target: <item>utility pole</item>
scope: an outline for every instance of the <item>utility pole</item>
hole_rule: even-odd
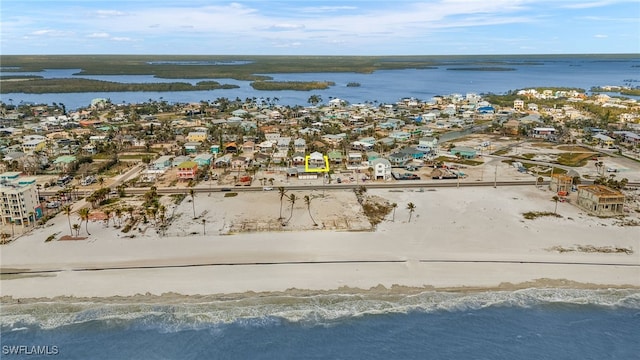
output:
[[[494,188],[497,188],[497,172],[498,166],[497,163],[495,167],[494,178]]]

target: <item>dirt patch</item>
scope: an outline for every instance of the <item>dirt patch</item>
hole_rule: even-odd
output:
[[[77,240],[85,240],[89,238],[87,237],[76,237],[68,235],[67,235],[60,237],[59,241]]]

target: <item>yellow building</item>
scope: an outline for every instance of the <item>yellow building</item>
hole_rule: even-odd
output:
[[[40,139],[31,139],[33,140],[28,140],[23,142],[22,145],[22,149],[24,153],[28,154],[32,154],[37,151],[41,151],[45,148],[46,144],[46,140]]]
[[[194,132],[189,132],[186,138],[187,142],[199,142],[201,143],[206,141],[208,136],[207,137],[207,132],[196,131]]]

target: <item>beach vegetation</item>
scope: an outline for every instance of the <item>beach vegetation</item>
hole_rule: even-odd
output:
[[[308,195],[305,195],[304,198],[305,205],[307,206],[307,209],[310,217],[313,223],[313,226],[317,226],[318,225],[312,215],[311,212],[310,208],[311,206],[312,197]]]
[[[288,200],[291,205],[290,210],[290,215],[286,222],[288,224],[292,217],[295,204],[298,199],[297,199],[296,195],[292,193],[288,196]]]
[[[414,203],[410,202],[407,205],[407,210],[409,210],[409,217],[408,222],[410,223],[412,216],[413,212],[415,212],[416,207]]]
[[[528,220],[532,220],[536,219],[540,217],[554,217],[561,218],[563,217],[555,212],[537,211],[530,211],[522,214],[524,218]]]
[[[375,228],[379,223],[383,221],[386,216],[390,213],[393,208],[388,202],[382,201],[374,197],[368,197],[363,201],[362,206],[363,212],[367,218],[370,224]]]
[[[587,164],[589,159],[593,157],[595,153],[591,152],[565,152],[557,155],[557,162],[559,165],[575,167],[581,167]]]
[[[283,200],[286,195],[286,191],[284,187],[278,187],[278,193],[280,200],[280,211],[278,220],[282,220],[283,219],[282,214]]]
[[[53,240],[54,240],[57,235],[58,234],[52,234],[48,236],[45,240],[45,242],[49,242]]]
[[[308,91],[315,90],[323,90],[327,89],[331,86],[335,86],[335,83],[330,81],[255,81],[250,84],[254,89],[259,90],[271,91],[284,90]]]
[[[87,207],[83,207],[77,211],[81,221],[80,224],[82,224],[82,222],[85,222],[85,230],[88,236],[90,234],[88,230],[88,225],[90,214],[90,209]]]
[[[224,197],[235,197],[239,194],[236,192],[229,192],[225,193]]]
[[[160,83],[122,83],[89,79],[30,79],[22,81],[3,82],[0,93],[28,93],[32,94],[53,93],[111,92],[167,92],[190,91],[198,91],[222,89],[238,88],[238,85],[220,84],[214,81],[207,81],[199,82],[194,85],[184,82]]]

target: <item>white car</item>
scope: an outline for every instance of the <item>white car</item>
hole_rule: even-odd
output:
[[[60,203],[56,201],[52,201],[54,202],[48,202],[46,205],[47,208],[51,209],[58,208],[60,205]]]
[[[263,191],[272,191],[273,189],[273,187],[263,187]]]

